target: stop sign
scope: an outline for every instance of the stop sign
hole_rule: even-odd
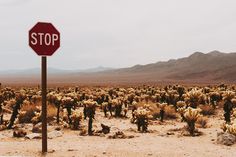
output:
[[[51,56],[60,46],[60,34],[56,28],[50,23],[38,22],[29,32],[29,46],[40,56]]]

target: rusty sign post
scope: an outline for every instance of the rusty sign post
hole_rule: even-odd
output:
[[[60,47],[60,34],[54,26],[50,23],[38,22],[29,32],[29,45],[37,54],[37,55],[41,56],[42,61],[41,70],[41,76],[42,76],[41,81],[41,85],[42,105],[42,151],[43,153],[47,152],[47,56],[52,56],[55,51]]]

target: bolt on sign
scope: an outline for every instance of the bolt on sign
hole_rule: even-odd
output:
[[[39,22],[29,31],[29,45],[42,59],[41,78],[42,108],[42,152],[45,153],[47,152],[47,102],[46,98],[47,92],[47,56],[52,56],[56,50],[60,47],[60,33],[51,23]]]

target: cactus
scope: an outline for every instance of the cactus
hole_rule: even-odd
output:
[[[96,102],[92,100],[88,100],[83,103],[86,104],[86,114],[89,118],[88,125],[88,134],[91,135],[93,134],[92,125],[95,114],[96,106],[97,106],[97,102]]]
[[[194,136],[195,127],[195,123],[199,117],[200,115],[200,110],[198,109],[196,109],[189,107],[185,110],[184,116],[186,121],[188,125],[188,130],[191,136]]]
[[[136,123],[138,128],[138,131],[147,132],[148,126],[148,116],[149,112],[145,109],[141,108],[139,108],[135,111],[134,115],[135,114]]]
[[[185,113],[186,106],[187,106],[185,102],[183,101],[178,101],[177,104],[177,112],[180,114],[181,118],[181,122],[185,121],[184,113]]]
[[[226,123],[230,123],[231,122],[230,115],[231,117],[231,112],[233,108],[233,104],[232,101],[235,96],[235,92],[229,91],[225,91],[222,96],[223,96],[224,104],[224,108],[223,106],[224,111],[224,115],[225,121]]]
[[[167,103],[161,103],[156,105],[160,108],[160,120],[162,123],[164,119],[165,109],[166,105],[167,107]]]
[[[72,115],[70,117],[72,121],[71,126],[72,129],[77,130],[79,129],[80,123],[82,119],[82,113],[77,110],[74,110],[72,113]]]
[[[108,102],[103,102],[102,105],[102,109],[104,113],[104,116],[107,117],[107,112]]]
[[[14,123],[15,119],[16,119],[22,104],[23,104],[24,100],[26,99],[26,95],[23,93],[17,93],[15,100],[16,98],[16,102],[13,108],[13,112],[11,116],[9,125],[8,125],[7,129],[11,129]]]

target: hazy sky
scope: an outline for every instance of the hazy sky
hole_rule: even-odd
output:
[[[82,69],[91,68],[99,66],[112,67],[125,67],[137,64],[144,64],[176,58],[185,57],[196,51],[208,52],[216,49],[225,52],[236,52],[236,0],[0,0],[0,70],[11,69],[19,69],[40,67],[40,59],[28,45],[28,32],[31,27],[39,21],[46,22],[52,22],[61,33],[61,47],[53,56],[48,59],[48,66],[56,68],[67,69]]]

